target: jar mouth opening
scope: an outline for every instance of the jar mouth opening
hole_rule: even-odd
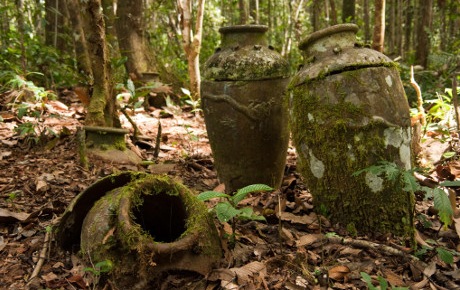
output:
[[[332,26],[312,33],[302,40],[299,45],[299,49],[303,50],[311,44],[320,39],[333,34],[344,32],[349,32],[356,33],[359,29],[359,28],[356,24],[348,23],[346,24],[341,24]]]
[[[268,30],[268,26],[264,25],[248,24],[250,25],[236,25],[223,27],[219,29],[219,32],[223,34],[230,33],[241,32],[245,32],[262,33],[267,31]]]

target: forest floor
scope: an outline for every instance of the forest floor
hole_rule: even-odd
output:
[[[209,190],[223,190],[215,171],[203,119],[186,107],[170,106],[148,112],[142,111],[132,115],[142,134],[156,139],[159,121],[162,127],[161,149],[157,158],[153,158],[153,148],[134,146],[134,150],[142,155],[143,160],[152,160],[154,164],[143,166],[113,163],[92,158],[88,169],[83,168],[79,162],[76,132],[84,118],[84,107],[70,94],[57,101],[49,101],[46,106],[44,122],[38,125],[50,129],[59,134],[36,146],[32,139],[19,137],[13,129],[24,120],[34,122],[34,118],[19,120],[3,110],[0,125],[0,289],[118,289],[110,280],[98,281],[95,273],[84,269],[95,265],[84,265],[78,254],[61,250],[53,238],[53,230],[72,199],[102,177],[125,170],[141,171],[156,174],[165,173],[176,178],[197,193]],[[416,194],[416,222],[418,247],[416,251],[406,247],[402,241],[394,237],[349,236],[347,232],[314,213],[311,196],[296,169],[296,150],[290,145],[283,184],[279,191],[253,195],[242,202],[261,212],[271,212],[266,222],[238,222],[237,227],[237,241],[234,249],[229,251],[226,238],[222,239],[224,251],[221,265],[206,277],[175,272],[165,278],[159,287],[164,289],[374,289],[370,283],[383,289],[402,287],[413,289],[460,289],[459,237],[454,223],[448,227],[443,227],[433,207],[433,201]],[[453,141],[441,143],[433,136],[424,145],[424,154],[438,169],[424,174],[425,182],[436,184],[449,174],[451,180],[459,176],[460,163],[452,159],[443,161],[441,156],[444,151],[452,149]],[[228,231],[229,225],[215,222],[221,233]],[[120,116],[124,128],[133,129],[124,116]],[[0,99],[0,103],[8,98],[4,94]]]

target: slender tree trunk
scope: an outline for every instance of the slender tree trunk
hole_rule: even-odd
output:
[[[65,2],[57,0],[45,0],[45,7],[46,13],[45,18],[46,22],[45,29],[45,43],[46,45],[54,47],[60,51],[66,51],[66,40],[62,37],[67,34],[65,32],[64,17],[65,13],[63,13],[64,7]]]
[[[259,23],[259,0],[253,0],[251,1],[250,14],[252,18],[254,23],[257,24]]]
[[[412,1],[410,0],[404,0],[406,9],[405,10],[405,15],[404,36],[404,42],[403,57],[404,59],[406,55],[410,50],[411,52],[412,44],[411,46],[412,42],[411,40],[412,32],[413,14],[413,10]]]
[[[383,52],[384,48],[385,26],[385,0],[375,0],[375,18],[374,29],[372,47],[375,51],[376,50],[380,52]]]
[[[205,0],[199,0],[197,4],[196,20],[195,25],[195,35],[193,35],[192,24],[192,11],[191,0],[178,0],[177,2],[180,16],[181,18],[180,24],[182,32],[182,40],[183,46],[188,62],[188,69],[190,81],[190,90],[192,99],[196,100],[200,98],[200,92],[201,80],[199,64],[199,57],[202,39],[202,31],[204,12],[204,8]]]
[[[449,43],[449,47],[453,47],[458,39],[460,38],[460,17],[458,16],[460,13],[460,8],[457,0],[451,0],[449,5],[450,9],[449,9],[451,16],[451,17],[449,17],[449,39],[451,40]],[[454,15],[456,15],[456,17],[452,17]],[[458,50],[458,45],[457,48]]]
[[[403,54],[403,22],[404,24],[403,17],[403,0],[397,0],[397,4],[396,23],[396,35],[395,37],[397,54],[400,56],[404,55]]]
[[[24,1],[22,0],[16,0],[17,13],[17,17],[18,31],[20,36],[21,54],[21,68],[24,74],[25,73],[27,72],[27,61],[25,47],[25,41],[24,36],[25,32],[23,12],[24,6]]]
[[[388,2],[389,11],[388,24],[390,24],[386,26],[386,33],[387,37],[386,42],[387,40],[388,49],[387,54],[393,55],[392,54],[394,53],[395,49],[395,26],[396,22],[395,17],[395,0],[387,0]]]
[[[82,6],[82,16],[84,31],[86,36],[88,49],[88,54],[91,61],[91,66],[93,73],[94,84],[93,85],[93,92],[88,109],[88,112],[84,123],[89,126],[98,126],[113,127],[116,123],[117,117],[115,113],[115,98],[112,92],[111,80],[106,42],[104,15],[103,16],[100,0],[89,0],[85,2],[80,2]]]
[[[351,22],[351,23],[355,22],[355,8],[356,0],[342,0],[342,22],[344,23]]]
[[[440,12],[441,29],[440,30],[440,46],[441,50],[445,51],[447,47],[447,20],[448,22],[447,15],[447,5],[446,0],[437,0]]]
[[[335,25],[338,24],[337,12],[336,9],[335,0],[329,0],[330,8],[330,13],[331,25]]]
[[[248,24],[249,22],[249,0],[239,0],[239,4],[240,18],[240,24]]]
[[[73,28],[74,42],[75,52],[76,56],[77,64],[79,71],[84,73],[90,79],[92,79],[92,74],[91,65],[88,53],[88,49],[80,15],[80,11],[81,9],[78,0],[67,0],[67,7],[73,13],[69,13],[71,23]]]
[[[321,7],[322,5],[321,0],[313,0],[310,7],[311,7],[311,12],[310,14],[311,24],[314,32],[320,29],[320,19]]]
[[[430,50],[430,37],[432,22],[432,10],[433,0],[419,0],[419,24],[417,28],[417,32],[416,59],[416,63],[426,68],[428,64],[428,57]]]
[[[134,80],[138,80],[142,79],[142,74],[149,71],[156,71],[152,58],[148,54],[149,51],[144,38],[143,15],[143,9],[142,0],[119,0],[116,13],[117,17],[116,24],[117,37],[121,54],[127,57],[127,61],[125,65],[128,75]]]
[[[364,29],[364,40],[367,44],[370,40],[371,35],[370,30],[370,21],[369,0],[364,0],[363,3],[363,11]]]

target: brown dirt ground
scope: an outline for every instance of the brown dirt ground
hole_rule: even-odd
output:
[[[49,103],[45,125],[60,133],[59,138],[50,138],[40,146],[32,146],[12,130],[20,121],[3,112],[4,121],[0,125],[0,289],[116,289],[110,280],[96,284],[92,274],[83,270],[82,262],[76,254],[62,251],[52,238],[45,244],[45,238],[73,198],[91,184],[104,176],[125,170],[135,170],[153,173],[167,173],[197,192],[221,188],[215,171],[202,117],[190,113],[190,108],[174,106],[146,113],[142,111],[132,116],[144,135],[155,138],[160,121],[162,126],[161,149],[158,158],[153,158],[153,148],[134,147],[144,160],[151,160],[155,164],[147,166],[122,165],[92,158],[90,168],[84,169],[80,164],[77,152],[76,132],[84,117],[84,110],[79,103],[69,98],[60,100],[68,105],[68,110],[56,103]],[[459,241],[455,225],[444,229],[432,209],[432,201],[417,196],[416,216],[425,218],[416,220],[420,244],[429,241],[433,247],[417,258],[394,237],[350,237],[344,230],[332,225],[323,217],[319,218],[313,211],[311,197],[296,170],[295,150],[290,146],[282,190],[251,196],[242,202],[267,215],[267,223],[255,222],[239,223],[237,227],[238,241],[234,251],[226,249],[221,266],[206,277],[176,273],[164,277],[161,289],[369,289],[359,272],[367,272],[376,286],[382,278],[394,287],[410,287],[414,289],[458,289],[460,285],[459,257],[456,253]],[[456,161],[450,164],[438,162],[443,165],[429,177],[435,182],[442,178],[438,175],[446,171],[456,177]],[[436,248],[454,251],[453,262],[449,264],[441,259]],[[37,278],[28,282],[41,255],[44,261]],[[282,228],[274,208],[282,204]],[[123,127],[133,130],[125,117],[121,116]],[[221,232],[228,231],[228,225],[219,226]],[[436,142],[432,147],[440,148]]]

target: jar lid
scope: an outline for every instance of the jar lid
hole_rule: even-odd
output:
[[[346,24],[341,24],[332,26],[312,33],[302,40],[299,45],[299,49],[303,50],[304,49],[316,41],[327,36],[338,33],[346,32],[350,32],[355,33],[357,32],[359,28],[356,24],[348,23]]]

